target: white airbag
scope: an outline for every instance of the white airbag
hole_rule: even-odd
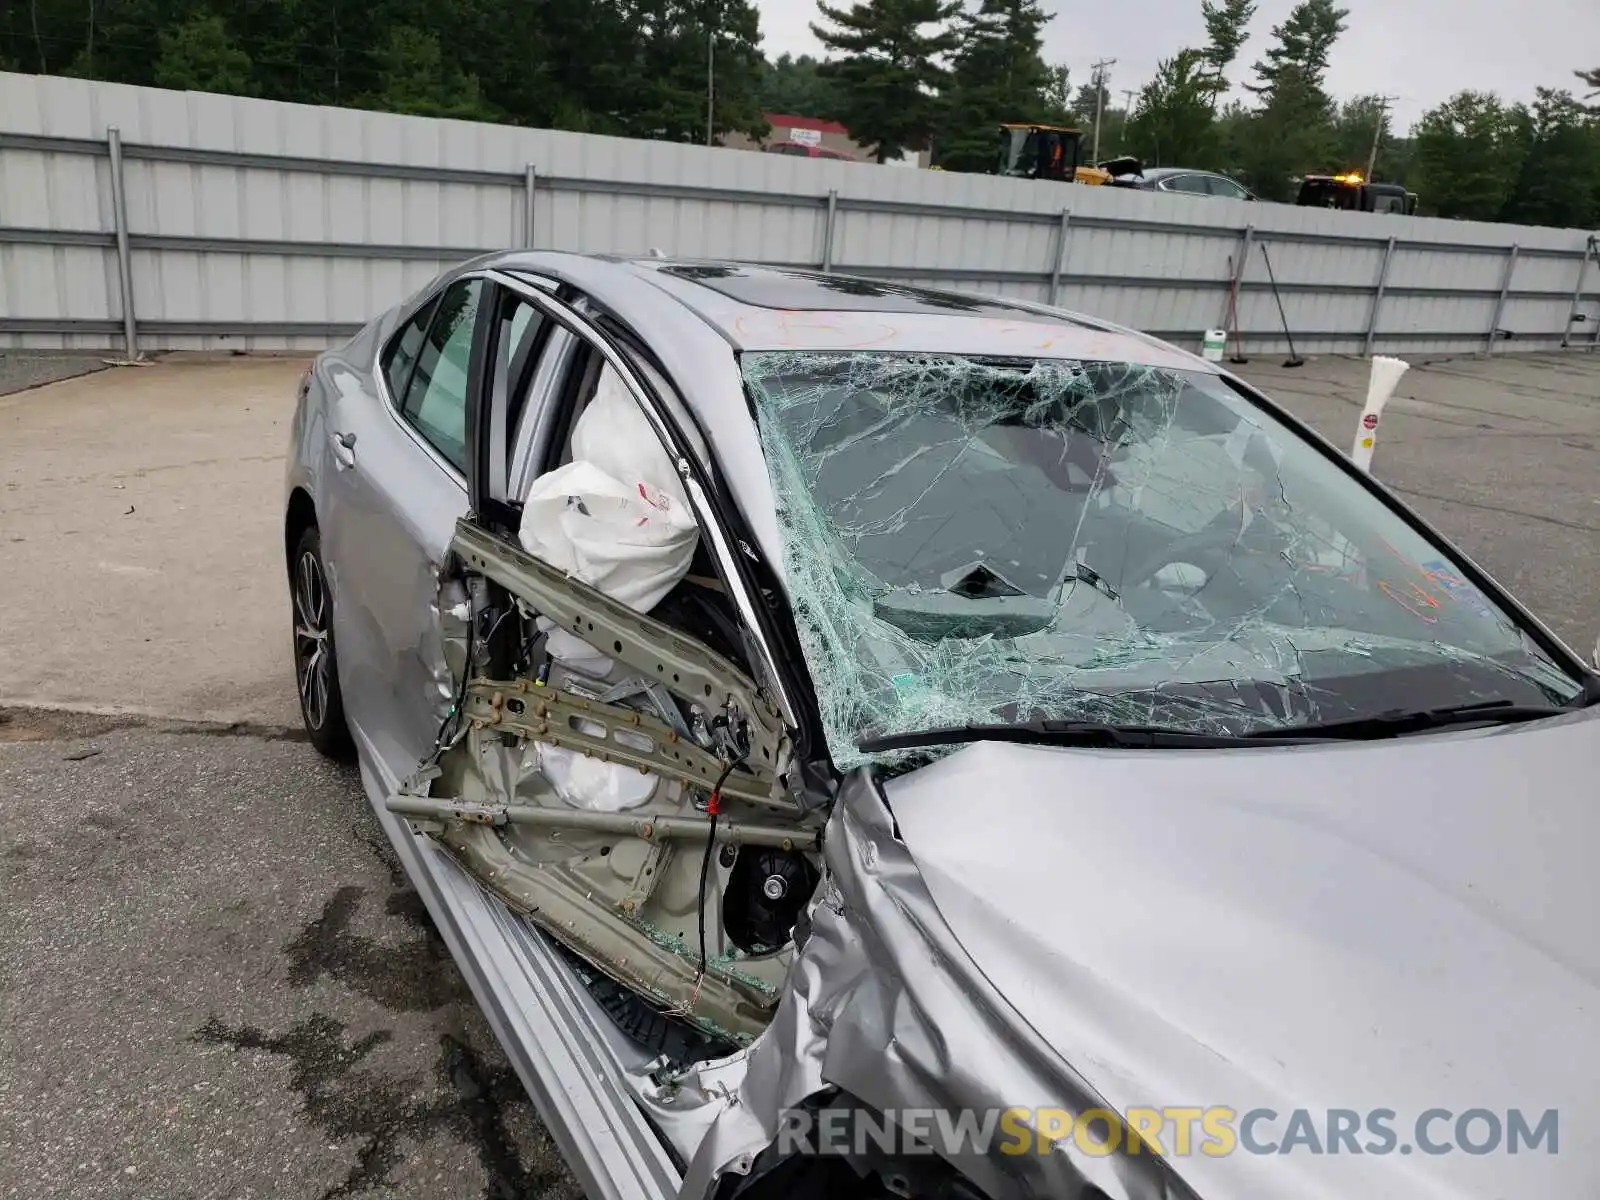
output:
[[[602,372],[594,398],[579,417],[572,434],[573,461],[534,480],[525,499],[518,539],[526,550],[640,612],[653,608],[688,572],[698,542],[697,525],[672,462],[637,405],[608,365]]]
[[[518,540],[527,551],[637,611],[650,611],[688,572],[697,547],[698,527],[672,462],[640,408],[608,364],[602,371],[594,397],[578,418],[571,435],[572,461],[534,480],[524,501]],[[648,802],[658,779],[569,750],[540,746],[540,769],[566,804],[592,811],[617,812]],[[549,628],[546,649],[567,668],[596,678],[608,674],[614,664],[609,657],[565,630]]]

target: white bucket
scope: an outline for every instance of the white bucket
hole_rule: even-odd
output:
[[[1204,332],[1202,348],[1202,355],[1207,361],[1217,362],[1221,361],[1224,355],[1227,333],[1226,329],[1211,329]]]

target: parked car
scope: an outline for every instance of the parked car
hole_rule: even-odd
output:
[[[1600,1060],[1596,766],[1600,759],[1600,676],[1401,501],[1253,387],[1203,359],[1117,325],[1025,302],[751,265],[513,251],[455,267],[316,360],[301,384],[290,444],[284,530],[299,694],[309,740],[327,754],[356,750],[370,802],[538,1109],[590,1197],[971,1197],[1594,1196]],[[1133,1135],[1112,1145],[1084,1134],[1088,1114],[1153,1105],[1227,1106],[1225,1112],[1472,1111],[1520,1104],[1560,1110],[1560,1154],[1185,1153]],[[917,1113],[986,1121],[1002,1141],[905,1132]],[[817,1155],[816,1129],[876,1129]]]
[[[1228,176],[1219,173],[1172,167],[1148,167],[1137,173],[1119,175],[1111,181],[1114,186],[1252,201],[1258,199],[1253,192]]]
[[[831,159],[845,161],[855,161],[850,155],[819,145],[793,141],[780,141],[770,143],[764,147],[765,152],[784,155]]]

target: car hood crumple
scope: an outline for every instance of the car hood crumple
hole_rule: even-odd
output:
[[[1084,751],[978,742],[885,787],[899,830],[946,923],[988,979],[1111,1106],[1268,1108],[1280,1114],[1253,1127],[1256,1144],[1280,1144],[1280,1153],[1189,1154],[1163,1143],[1179,1174],[1203,1195],[1242,1198],[1600,1196],[1600,712],[1529,724],[1386,741],[1223,751]],[[1520,1109],[1529,1130],[1557,1109],[1558,1153],[1399,1150],[1428,1110]],[[1306,1109],[1325,1152],[1329,1110],[1392,1110],[1396,1149],[1387,1154],[1317,1153],[1305,1143],[1282,1145],[1294,1110]],[[1427,1124],[1428,1141],[1458,1145],[1455,1116]],[[1466,1131],[1466,1143],[1482,1146],[1492,1127],[1480,1117]],[[1381,1144],[1362,1127],[1355,1142]]]

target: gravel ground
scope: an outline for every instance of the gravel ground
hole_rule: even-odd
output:
[[[329,765],[299,741],[121,725],[114,720],[12,710],[0,713],[0,937],[0,1141],[0,1196],[31,1200],[58,1197],[483,1197],[487,1200],[580,1196],[382,837],[352,770]]]
[[[109,364],[104,360],[114,356],[108,352],[50,354],[35,352],[14,352],[0,351],[0,395],[16,392],[88,374],[106,369]]]

